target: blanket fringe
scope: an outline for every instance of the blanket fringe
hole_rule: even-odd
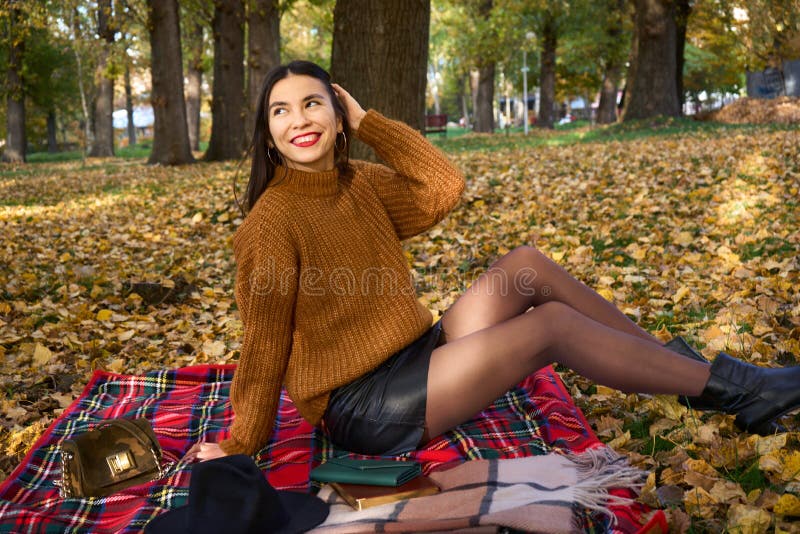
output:
[[[629,465],[626,458],[618,454],[608,447],[591,448],[579,454],[569,454],[565,457],[576,465],[578,472],[578,481],[573,488],[575,493],[575,503],[590,510],[604,514],[608,517],[612,525],[616,525],[616,518],[610,508],[612,506],[626,506],[633,503],[634,499],[611,494],[608,489],[617,488],[627,488],[639,493],[646,482],[647,472]],[[575,524],[576,529],[580,529],[580,525]],[[574,520],[578,522],[579,518],[575,516]]]

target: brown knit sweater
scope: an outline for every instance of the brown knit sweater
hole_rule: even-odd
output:
[[[462,174],[418,132],[370,109],[362,120],[356,136],[371,146],[391,167],[353,160],[345,176],[335,171],[311,173],[281,168],[235,234],[233,241],[238,271],[235,292],[244,327],[244,339],[230,394],[235,417],[229,438],[220,443],[224,452],[253,454],[266,444],[274,424],[282,383],[304,418],[316,425],[326,409],[330,392],[371,370],[421,335],[431,324],[432,314],[418,302],[400,241],[435,226],[457,203],[465,185]]]

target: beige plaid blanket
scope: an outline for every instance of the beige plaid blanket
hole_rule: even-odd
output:
[[[469,461],[450,469],[429,474],[442,491],[435,495],[416,498],[355,511],[328,486],[322,488],[318,496],[332,505],[326,521],[312,532],[328,533],[466,531],[493,531],[498,525],[525,531],[552,533],[574,532],[580,530],[579,517],[574,510],[583,508],[604,513],[614,520],[608,506],[629,504],[631,500],[609,494],[608,489],[626,487],[639,491],[647,473],[628,465],[625,459],[605,446],[574,455],[552,454],[511,459]]]

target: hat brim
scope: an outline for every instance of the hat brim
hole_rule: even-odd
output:
[[[284,509],[290,517],[289,522],[278,529],[270,530],[276,534],[301,534],[324,522],[329,512],[329,505],[315,496],[308,494],[289,491],[278,491],[278,496]],[[173,534],[187,531],[189,507],[183,506],[164,513],[154,518],[145,525],[145,534]]]
[[[155,517],[146,524],[144,530],[145,534],[169,534],[187,531],[188,517],[188,506],[182,506],[182,507],[170,510]]]
[[[284,508],[290,517],[290,521],[281,528],[274,531],[277,534],[299,534],[307,531],[315,527],[324,522],[328,515],[329,511],[329,505],[317,497],[309,494],[283,490],[278,492],[279,497]]]

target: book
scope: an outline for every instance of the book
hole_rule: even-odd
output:
[[[367,508],[410,498],[432,495],[439,492],[440,488],[427,476],[419,476],[399,486],[382,486],[355,484],[335,482],[330,483],[333,489],[352,507],[356,510],[362,510]]]

